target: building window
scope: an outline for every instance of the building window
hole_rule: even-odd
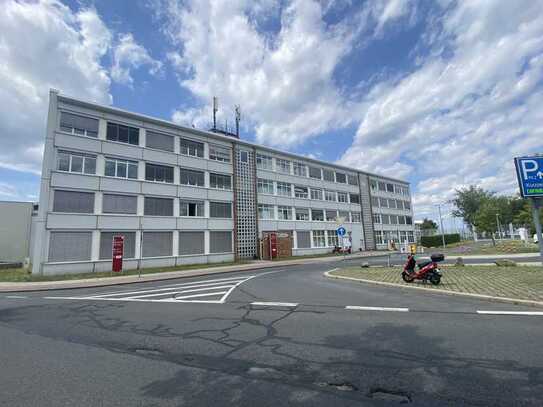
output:
[[[381,220],[382,224],[386,224],[387,225],[391,223],[390,220],[390,216],[387,214],[381,214]]]
[[[326,247],[325,235],[325,231],[323,230],[314,230],[313,232],[312,230],[313,236],[313,247]]]
[[[337,231],[335,230],[329,230],[325,233],[327,233],[327,246],[332,247],[339,246],[338,241]]]
[[[57,155],[57,170],[71,172],[75,173],[96,174],[96,156],[80,154],[71,152],[59,151]]]
[[[311,178],[320,179],[322,178],[321,169],[321,168],[309,166],[309,175]]]
[[[204,172],[200,171],[196,171],[180,168],[180,184],[183,185],[204,187]]]
[[[272,170],[273,168],[273,160],[271,156],[264,155],[257,152],[256,157],[256,164],[257,168],[267,170]]]
[[[144,197],[144,216],[173,216],[173,199],[168,198]]]
[[[209,148],[209,159],[212,160],[229,163],[230,161],[231,163],[231,150],[228,148],[214,145],[210,145]]]
[[[277,171],[282,173],[289,174],[290,174],[291,171],[290,170],[291,165],[290,161],[282,159],[277,158],[276,161],[276,163]]]
[[[248,161],[248,153],[249,152],[241,150],[243,151],[240,151],[240,162],[247,163]]]
[[[373,220],[375,224],[381,224],[381,215],[379,214],[373,214]]]
[[[200,201],[180,200],[180,216],[189,217],[204,217],[204,201]]]
[[[312,209],[311,212],[311,217],[312,221],[324,221],[324,210],[320,209]]]
[[[323,198],[323,193],[322,189],[315,189],[311,188],[311,199],[318,200],[322,200]]]
[[[297,238],[297,247],[298,249],[307,248],[311,248],[311,235],[310,231],[298,231],[296,232]]]
[[[406,219],[405,221],[405,216],[402,215],[398,215],[398,223],[401,225],[405,225]]]
[[[340,210],[339,212],[338,210],[338,220],[349,223],[350,221],[350,215],[349,211],[344,211]]]
[[[376,180],[370,180],[370,186],[372,191],[377,191],[378,187],[378,184]]]
[[[291,207],[283,206],[278,206],[278,219],[281,220],[292,220],[292,209]]]
[[[322,172],[323,176],[323,180],[331,182],[334,182],[334,172],[331,170],[323,169]]]
[[[274,205],[260,204],[258,206],[258,213],[259,219],[266,220],[276,219],[275,218],[274,209]]]
[[[196,157],[203,158],[204,154],[204,145],[203,143],[181,138],[180,141],[180,153],[184,155]]]
[[[325,211],[326,217],[326,221],[336,221],[337,219],[337,211],[333,210],[327,210]]]
[[[361,223],[361,213],[359,212],[351,212],[351,219],[352,223]]]
[[[257,191],[258,193],[269,194],[273,195],[274,193],[274,189],[273,182],[272,180],[262,179],[259,178],[257,181]]]
[[[100,232],[100,243],[99,258],[102,260],[112,259],[112,251],[113,237],[119,235],[124,237],[123,251],[123,257],[126,259],[135,258],[135,232]]]
[[[386,190],[386,184],[383,182],[379,182],[378,185],[379,191],[385,192]]]
[[[89,261],[91,258],[92,232],[77,232],[52,232],[50,233],[48,261],[51,262],[79,261]]]
[[[294,193],[296,198],[305,199],[309,198],[308,197],[308,189],[307,187],[299,186],[295,186],[294,189]]]
[[[399,200],[396,200],[396,205],[397,209],[399,209],[403,210],[404,208],[404,206],[403,201]]]
[[[337,183],[341,183],[345,184],[347,182],[346,179],[346,175],[345,173],[337,172],[335,174],[336,181]]]
[[[173,175],[174,168],[172,167],[154,164],[146,163],[145,179],[148,181],[162,182],[167,183],[173,183],[174,179],[174,173]]]
[[[209,236],[210,234],[210,253],[228,253],[232,252],[232,233],[229,231],[210,231]]]
[[[106,136],[107,140],[137,145],[139,144],[139,129],[115,123],[107,122],[107,132]]]
[[[409,243],[413,243],[415,242],[414,235],[413,231],[408,231],[408,239]]]
[[[375,231],[375,236],[376,244],[383,244],[383,238],[382,231]]]
[[[61,112],[60,117],[60,128],[62,131],[77,135],[82,135],[96,138],[98,136],[99,122],[97,119],[90,118],[69,113]]]
[[[171,256],[173,247],[173,236],[172,232],[143,232],[142,241],[142,257],[158,257]]]
[[[292,195],[291,188],[291,183],[277,182],[277,195],[291,197]]]
[[[411,225],[412,225],[412,218],[411,216],[407,216],[405,218],[406,220],[406,224]]]
[[[54,191],[53,212],[76,213],[94,213],[94,193],[87,192],[56,190]]]
[[[371,197],[371,203],[373,208],[378,208],[379,206],[379,199],[376,197]]]
[[[379,206],[382,208],[388,208],[388,200],[385,198],[379,198]]]
[[[337,198],[338,202],[344,203],[348,203],[348,194],[343,192],[337,192]]]
[[[305,208],[296,208],[295,211],[296,220],[301,221],[308,221],[310,220],[309,215],[309,209]]]
[[[358,185],[358,177],[355,175],[347,175],[347,180],[349,185]]]
[[[229,175],[210,173],[210,188],[213,188],[226,190],[230,190],[232,186],[231,185],[231,176]]]
[[[102,202],[102,212],[106,214],[137,214],[137,196],[124,195],[110,194],[104,194]]]
[[[357,194],[350,193],[349,196],[351,205],[352,204],[360,204],[360,196],[361,195]]]
[[[386,187],[387,192],[394,193],[394,184],[388,183],[387,182]]]
[[[146,147],[170,152],[174,152],[174,137],[169,135],[159,133],[147,130],[146,135]]]
[[[136,179],[138,178],[138,162],[133,161],[121,160],[113,158],[106,158],[105,163],[105,175],[108,176],[121,178]]]
[[[205,254],[205,233],[202,231],[179,231],[179,255],[186,255]]]
[[[409,201],[404,201],[404,208],[405,210],[409,210],[411,209],[411,205]]]
[[[231,203],[227,202],[211,202],[209,203],[210,207],[210,217],[213,218],[232,218],[232,212]]]
[[[336,193],[333,191],[329,191],[325,190],[324,194],[325,196],[325,200],[328,201],[336,201]]]
[[[293,165],[293,171],[294,175],[300,176],[307,177],[307,168],[305,164],[298,162],[294,162]]]

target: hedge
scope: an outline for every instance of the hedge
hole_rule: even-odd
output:
[[[433,236],[421,236],[421,245],[425,247],[435,247],[442,246],[442,235],[435,235]],[[460,234],[445,234],[445,243],[450,244],[460,242],[461,238],[460,239]]]

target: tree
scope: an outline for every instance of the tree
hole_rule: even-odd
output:
[[[452,213],[455,217],[461,217],[471,230],[475,224],[475,217],[480,207],[485,200],[492,197],[494,193],[483,189],[473,185],[471,185],[467,188],[456,189],[455,197],[452,201],[456,208]]]
[[[426,218],[425,217],[420,227],[422,229],[420,230],[429,231],[435,231],[439,228],[438,227],[437,223],[430,219]]]
[[[532,210],[532,205],[531,200],[523,199],[523,205],[521,209],[515,213],[513,218],[513,222],[516,226],[523,227],[529,229],[530,234],[535,234],[535,225],[533,221]],[[540,220],[543,225],[543,212],[540,208]]]
[[[475,215],[473,224],[478,229],[476,230],[490,234],[494,246],[495,244],[494,234],[498,229],[498,218],[502,225],[512,222],[511,198],[506,196],[498,196],[500,197],[488,196],[490,197],[483,198]]]

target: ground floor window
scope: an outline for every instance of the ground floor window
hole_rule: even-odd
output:
[[[172,256],[172,240],[173,236],[172,232],[143,232],[142,245],[142,257],[151,257]]]
[[[202,231],[179,231],[179,255],[204,254],[205,250],[204,237],[205,233]]]
[[[323,230],[316,230],[318,231],[313,231],[313,247],[324,247],[326,246],[325,235],[325,231]]]
[[[228,231],[210,231],[210,253],[228,253],[232,252],[232,232]]]
[[[333,247],[338,246],[338,240],[337,231],[335,230],[328,230],[327,232],[328,246]]]
[[[113,236],[116,236],[120,235],[124,236],[124,245],[123,258],[127,259],[135,257],[135,232],[101,232],[100,237],[100,250],[99,255],[101,260],[112,259],[112,248]]]
[[[382,231],[375,231],[375,234],[376,244],[383,244],[383,235]]]
[[[297,231],[297,248],[301,249],[302,248],[311,248],[311,240],[310,231]]]
[[[87,261],[91,259],[92,232],[62,232],[51,232],[49,244],[49,253],[48,260],[51,262],[78,261]]]

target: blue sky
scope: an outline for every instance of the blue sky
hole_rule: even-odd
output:
[[[0,124],[0,200],[37,200],[48,91],[51,86],[71,95],[206,129],[211,120],[210,103],[213,95],[220,97],[219,123],[232,122],[234,104],[242,105],[242,137],[259,143],[408,180],[412,183],[416,217],[435,216],[435,204],[451,199],[455,189],[474,183],[502,194],[516,192],[512,156],[543,151],[543,2],[538,0],[457,2],[450,0],[432,2],[401,0],[348,1],[194,0],[87,1],[59,0],[26,1],[6,0],[0,12]]]

